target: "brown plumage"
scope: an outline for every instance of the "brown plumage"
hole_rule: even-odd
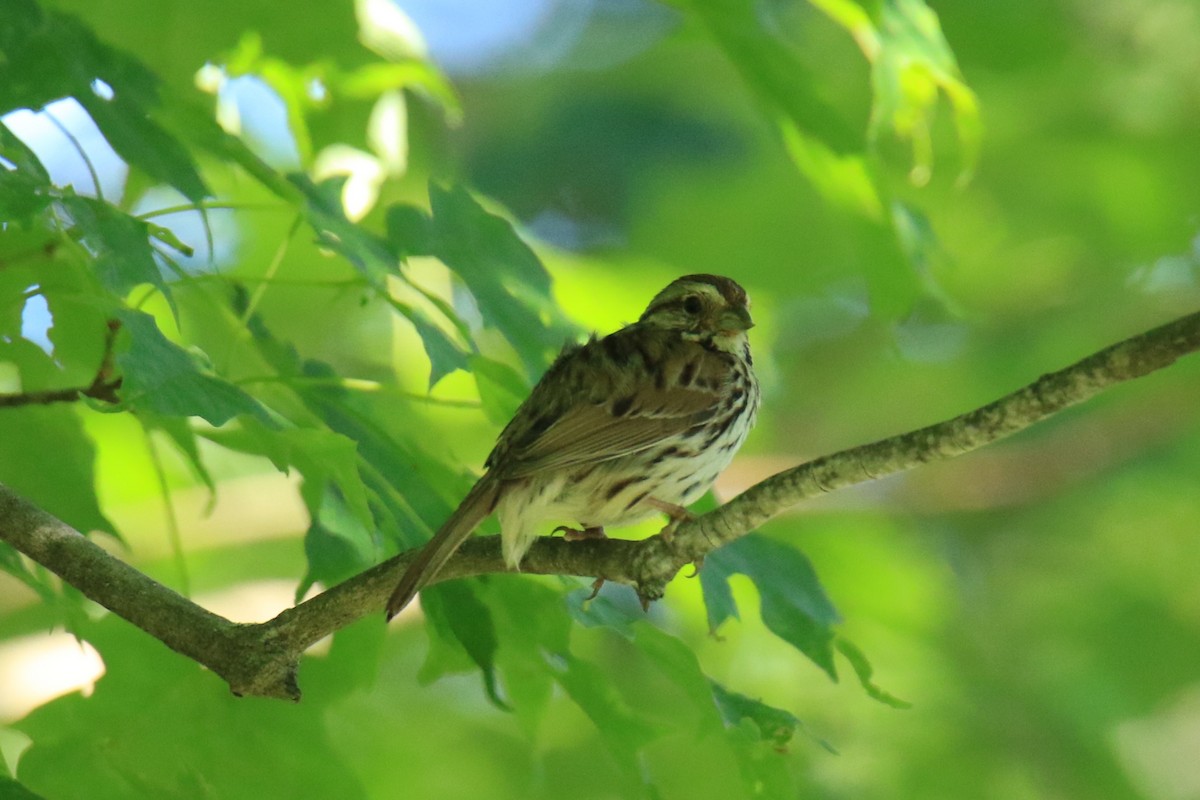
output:
[[[392,618],[431,580],[482,520],[494,511],[499,515],[505,561],[514,570],[536,537],[538,524],[553,520],[572,520],[593,536],[601,534],[605,526],[630,524],[665,511],[675,520],[687,514],[684,507],[705,492],[732,458],[753,424],[760,398],[745,331],[752,327],[746,293],[735,281],[712,274],[680,277],[656,295],[638,321],[604,338],[565,348],[500,435],[486,463],[486,473],[405,572],[387,604],[387,617]]]

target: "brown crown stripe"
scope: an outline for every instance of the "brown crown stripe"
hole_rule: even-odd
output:
[[[747,296],[745,291],[738,283],[726,277],[709,274],[693,274],[680,277],[675,283],[691,282],[696,283],[706,283],[715,287],[729,304],[735,306],[745,305],[747,301]]]

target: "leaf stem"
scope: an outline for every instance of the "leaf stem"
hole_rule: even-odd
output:
[[[93,181],[95,194],[97,199],[104,201],[104,197],[98,173],[89,157],[79,141],[65,125],[50,111],[46,110],[45,115],[51,122],[70,142],[83,161],[91,179]]]
[[[290,247],[291,242],[304,220],[303,214],[296,214],[287,232],[277,247],[259,285],[253,290],[239,319],[239,326],[245,329],[256,310],[258,305],[270,286],[282,264]]]
[[[198,212],[202,210],[276,210],[281,211],[288,210],[288,207],[279,204],[261,203],[247,203],[228,201],[214,201],[208,202],[182,204],[152,210],[135,215],[138,219],[147,220],[162,216],[190,212]]]

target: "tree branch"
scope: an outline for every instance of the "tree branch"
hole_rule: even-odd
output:
[[[661,534],[642,541],[613,539],[572,542],[541,536],[522,562],[521,572],[596,577],[633,586],[645,603],[662,596],[665,586],[684,565],[702,560],[707,553],[746,534],[789,507],[814,496],[909,469],[926,462],[954,457],[1008,436],[1120,383],[1168,366],[1181,356],[1200,349],[1200,313],[1194,313],[1105,349],[987,405],[935,425],[829,455],[779,473],[759,483],[720,508],[680,525],[669,539]],[[69,527],[0,485],[0,537],[99,603],[224,678],[236,694],[300,699],[295,674],[300,655],[319,639],[370,613],[381,615],[385,601],[415,551],[400,554],[260,624],[237,624],[207,611],[112,556]],[[506,571],[497,536],[470,539],[440,573],[438,581]]]

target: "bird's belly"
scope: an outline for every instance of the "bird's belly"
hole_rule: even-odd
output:
[[[757,391],[753,389],[744,402],[751,404],[740,425],[707,423],[653,447],[614,459],[530,476],[523,485],[503,494],[497,508],[500,521],[506,562],[514,568],[547,521],[567,522],[588,528],[631,525],[662,513],[661,503],[685,507],[705,493],[731,461],[751,427],[757,407]]]
[[[593,473],[566,480],[551,506],[558,517],[576,521],[587,527],[631,525],[662,513],[662,508],[650,501],[686,507],[705,493],[731,461],[740,441],[730,448],[711,447],[698,454],[682,451],[678,454],[671,454],[654,463],[655,456],[629,456],[598,465]]]

